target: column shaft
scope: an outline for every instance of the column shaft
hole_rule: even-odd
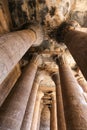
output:
[[[26,108],[30,93],[32,86],[35,76],[37,69],[37,64],[35,64],[36,62],[34,58],[34,62],[33,60],[29,65],[28,64],[21,76],[19,80],[10,94],[7,99],[2,106],[0,110],[0,129],[5,130],[9,130],[7,129],[14,130],[20,130],[20,128],[22,124],[23,119],[25,112]]]
[[[53,81],[54,80],[56,87],[56,93],[57,107],[57,118],[58,130],[66,130],[66,125],[65,121],[64,110],[63,101],[61,89],[60,82],[60,78],[58,74],[54,74],[52,77]]]
[[[43,107],[43,100],[41,100],[39,112],[38,118],[37,129],[35,130],[40,130],[40,127],[41,115]]]
[[[57,111],[56,107],[57,109],[56,102],[56,94],[52,94],[52,100],[51,113],[51,117],[50,121],[51,119],[50,125],[50,129],[53,130],[58,130],[57,125]]]
[[[42,74],[38,75],[37,74],[33,84],[31,92],[27,106],[24,118],[22,125],[21,130],[30,130],[32,121],[33,115],[35,104],[37,93],[39,87],[40,81],[44,78],[40,75]]]
[[[44,105],[41,115],[40,128],[40,130],[50,130],[50,111],[47,105]]]
[[[69,50],[77,63],[83,74],[87,81],[87,55],[86,57],[87,53],[87,33],[82,32],[74,30],[71,30],[67,32],[65,36],[64,41]]]
[[[66,122],[67,130],[86,130],[87,128],[87,104],[85,100],[79,85],[78,84],[70,68],[65,60],[65,59],[62,58],[64,57],[60,57],[60,60],[59,58],[57,62],[59,65],[59,69],[61,82],[62,92],[64,105],[64,109]]]
[[[37,95],[35,106],[33,116],[31,128],[30,130],[37,130],[38,119],[40,108],[41,98],[43,97],[43,93],[42,92],[38,92]]]
[[[38,45],[42,42],[43,38],[43,36],[41,28],[37,26],[31,26],[33,27],[29,27],[31,28],[26,30],[14,32],[6,34],[0,37],[0,85],[2,82],[11,71],[14,67],[27,51],[32,45]]]
[[[5,80],[4,80],[0,86],[0,107],[5,100],[8,95],[15,84],[19,77],[21,73],[21,71],[19,65],[18,63],[14,68],[9,74]]]

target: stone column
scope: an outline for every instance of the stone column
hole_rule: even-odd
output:
[[[9,74],[5,80],[4,80],[0,86],[0,107],[2,105],[8,95],[15,84],[21,74],[21,72],[19,64],[17,64],[14,68]]]
[[[40,125],[41,113],[44,105],[43,102],[43,98],[40,103],[39,115],[38,116],[37,129],[35,130],[40,130]]]
[[[44,93],[40,91],[38,91],[35,105],[33,116],[31,128],[30,130],[37,130],[38,119],[40,107],[41,99],[44,95]]]
[[[82,32],[74,30],[71,30],[66,34],[65,39],[65,43],[72,55],[77,63],[83,74],[87,81],[87,55],[86,57],[87,53],[87,33]]]
[[[66,22],[62,23],[60,27],[58,28],[56,36],[56,40],[59,42],[61,42],[65,43],[72,55],[79,67],[87,81],[87,33],[78,31],[76,29],[75,31],[72,23],[64,23]]]
[[[57,125],[57,111],[56,107],[57,109],[56,102],[56,93],[55,92],[51,94],[53,95],[51,96],[52,98],[51,110],[51,114],[49,115],[51,115],[50,120],[51,121],[50,124],[50,129],[53,130],[58,130]]]
[[[32,45],[38,45],[42,42],[43,38],[43,36],[41,28],[38,26],[33,26],[29,28],[29,29],[21,31],[14,32],[6,34],[0,37],[0,85],[2,82],[11,71],[14,67],[27,51]]]
[[[37,92],[41,81],[42,81],[44,77],[43,76],[43,72],[39,72],[38,74],[37,72],[36,78],[35,78],[31,92],[27,106],[24,118],[22,125],[21,130],[30,130],[32,121],[33,115],[35,104]]]
[[[26,108],[29,97],[31,90],[32,86],[35,76],[37,69],[39,63],[41,62],[40,57],[34,57],[34,58],[30,64],[28,65],[27,66],[21,76],[14,88],[11,92],[7,99],[4,103],[0,109],[0,129],[5,130],[9,130],[7,129],[14,130],[20,130],[22,123]]]
[[[42,111],[41,116],[40,126],[40,130],[50,130],[50,111],[48,107],[48,105],[44,105],[44,107]]]
[[[54,73],[52,76],[52,78],[56,86],[56,93],[57,107],[57,118],[58,130],[66,130],[66,125],[65,120],[64,111],[63,100],[62,95],[60,82],[60,78],[58,73]]]
[[[57,59],[57,63],[59,66],[60,77],[61,83],[62,91],[64,106],[64,111],[65,115],[66,123],[67,130],[87,130],[87,104],[85,100],[79,85],[72,72],[65,59],[65,58],[62,57],[62,56]]]

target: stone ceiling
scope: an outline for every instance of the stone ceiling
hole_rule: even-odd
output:
[[[14,28],[23,27],[21,26],[27,23],[37,21],[41,24],[43,25],[44,24],[47,26],[52,26],[50,27],[57,26],[63,21],[69,18],[70,19],[76,20],[83,26],[87,26],[86,22],[85,24],[87,17],[87,1],[85,0],[8,0],[9,2],[9,7],[11,14],[12,21],[14,26]]]

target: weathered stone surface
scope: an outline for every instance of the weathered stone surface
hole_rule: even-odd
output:
[[[75,7],[76,9],[77,10],[82,11],[86,11],[87,9],[87,1],[85,0],[76,0],[75,4],[76,3]]]
[[[42,1],[44,0],[39,1],[41,0],[32,0],[34,1],[26,0],[28,1],[24,0],[23,1],[19,0],[18,1],[16,0],[13,1],[9,0],[9,7],[11,12],[12,20],[15,28],[16,27],[22,26],[22,25],[31,21],[34,22],[36,19],[39,23],[44,24],[48,26],[52,26],[51,27],[59,25],[62,21],[66,20],[66,19],[69,15],[70,10],[71,10],[74,3],[74,0],[70,1],[72,0],[49,0],[51,1],[46,0]]]
[[[81,26],[86,27],[87,27],[87,1],[85,0],[76,0],[75,5],[75,7],[73,11],[72,9],[70,16],[72,20],[76,20]]]
[[[0,109],[0,129],[5,130],[20,130],[22,123],[26,108],[27,104],[30,94],[33,83],[37,69],[39,63],[39,59],[38,62],[37,59],[33,59],[35,60],[33,61],[29,64],[27,66],[21,76],[14,88],[10,94],[7,99],[4,103]],[[38,63],[36,63],[37,60]]]
[[[41,117],[41,113],[44,105],[43,104],[43,100],[41,100],[39,112],[38,118],[37,129],[38,130],[40,130],[40,125]]]
[[[19,65],[20,64],[17,64],[7,77],[2,83],[0,86],[0,107],[8,95],[15,84],[19,77],[21,73],[21,71]]]
[[[85,93],[87,93],[87,82],[83,76],[80,70],[78,68],[78,74],[77,72],[76,78],[79,84],[82,88]]]
[[[87,78],[87,66],[86,68],[87,63],[87,59],[86,55],[87,51],[86,47],[87,43],[87,34],[83,32],[72,30],[71,29],[70,34],[68,30],[68,32],[65,39],[65,44],[66,44],[68,48],[75,60],[83,74],[85,78],[86,80]]]
[[[50,130],[50,111],[47,105],[46,104],[43,108],[41,115],[40,128],[40,130]]]
[[[81,11],[75,10],[77,11],[72,11],[71,16],[71,20],[76,20],[81,26],[86,27],[87,27],[87,11]]]
[[[50,113],[50,129],[53,130],[58,130],[57,117],[57,106],[56,97],[56,93],[54,93],[56,92],[52,93],[51,98],[52,98],[52,102],[51,106],[50,110],[51,108]]]
[[[4,0],[0,0],[0,34],[2,34],[8,32],[9,32],[12,27],[12,24],[10,14],[8,5],[8,1],[6,0],[2,1]]]
[[[87,56],[86,58],[87,50],[87,33],[85,32],[75,30],[74,21],[72,22],[73,21],[69,22],[63,22],[58,28],[54,29],[56,31],[53,31],[55,35],[53,35],[53,32],[51,36],[55,39],[57,39],[55,40],[61,44],[63,41],[69,50],[74,59],[79,67],[85,78],[86,80],[87,78],[87,66],[86,68],[87,64]]]
[[[35,44],[35,45],[39,45],[40,42],[40,45],[43,40],[43,35],[41,30],[42,29],[37,26],[33,26],[35,27],[29,27],[31,28],[26,30],[14,32],[7,34],[6,34],[1,37],[0,38],[0,83],[2,83],[2,82],[10,72],[13,68],[19,61],[31,46]]]
[[[69,15],[71,8],[72,10],[72,6],[74,3],[74,1],[71,2],[70,0],[63,0],[51,1],[53,0],[49,1],[46,0],[47,6],[49,10],[48,14],[46,16],[46,20],[47,24],[51,25],[51,28],[53,26],[57,26],[62,22],[67,19],[67,18]],[[53,11],[53,15],[52,13]]]
[[[65,59],[66,58],[60,57],[57,61],[58,66],[59,64],[59,68],[60,76],[61,84],[63,99],[64,107],[64,111],[65,115],[66,123],[67,130],[86,130],[87,128],[87,104],[86,100],[85,100],[81,90],[82,90],[72,73],[72,72]]]
[[[49,27],[59,26],[59,24],[65,20],[70,19],[75,20],[80,23],[81,26],[87,27],[87,0],[8,0],[9,2],[9,7],[11,15],[13,26],[12,30],[21,30],[26,28],[27,29],[31,23],[37,22],[45,26],[43,26],[46,32],[45,32],[47,35],[47,31],[51,28]],[[30,25],[30,32],[27,30],[21,31],[21,36],[19,34],[20,32],[15,32],[13,37],[13,33],[5,35],[6,36],[1,37],[0,50],[0,67],[1,71],[0,74],[1,88],[3,88],[3,84],[4,85],[8,83],[7,89],[10,83],[10,86],[13,80],[15,80],[15,72],[13,76],[10,72],[13,68],[18,62],[29,48],[32,45],[39,45],[40,41],[42,41],[42,36],[41,29],[39,30],[38,31],[38,26],[36,27],[31,27]],[[43,104],[49,104],[52,102],[49,96],[47,95],[45,94],[49,93],[49,95],[54,91],[55,91],[55,86],[54,82],[49,78],[51,77],[47,74],[48,72],[50,73],[58,71],[58,68],[52,60],[51,56],[54,54],[59,54],[64,51],[59,51],[60,47],[56,46],[56,43],[50,44],[48,46],[46,41],[46,46],[42,46],[42,48],[38,47],[37,50],[39,54],[41,51],[41,55],[44,55],[42,59],[44,64],[38,69],[45,69],[46,73],[44,74],[44,79],[42,83],[41,84],[40,90],[44,92],[45,93]],[[0,115],[1,115],[0,119],[2,124],[5,124],[2,122],[6,122],[6,128],[0,128],[1,129],[6,130],[8,129],[8,125],[10,126],[12,125],[11,129],[13,130],[13,126],[14,126],[14,130],[18,129],[19,130],[19,125],[21,120],[20,117],[21,116],[23,120],[24,108],[25,108],[24,104],[26,103],[25,96],[23,98],[22,94],[27,94],[27,90],[25,93],[26,86],[23,90],[21,85],[20,84],[21,91],[19,95],[22,99],[19,100],[17,95],[18,93],[18,88],[17,88],[15,97],[13,93],[10,93],[12,100],[10,99],[9,98],[10,102],[9,103],[6,99],[7,102],[5,106],[5,111],[1,113]],[[11,25],[9,11],[7,7],[7,0],[0,0],[0,34],[6,32],[10,31]],[[79,55],[79,63],[81,62],[81,64],[83,59],[85,63],[87,62],[87,58],[81,58],[86,54],[87,48],[86,50],[86,45],[85,43],[82,47],[82,44],[80,44],[81,40],[76,37],[71,38],[71,37],[75,35],[69,36],[68,35],[68,39],[71,45],[72,40],[73,42],[72,44],[77,40],[79,45],[81,45],[81,48],[77,49],[75,55]],[[40,103],[41,102],[37,102],[38,98],[36,101],[36,109],[34,115],[36,114],[32,128],[32,130],[35,130],[38,123],[38,130],[39,128],[39,123],[36,122],[41,120],[37,118],[40,117],[39,111]],[[58,116],[60,120],[59,119],[60,123],[62,122],[60,117],[63,109],[61,106],[62,101],[59,84],[57,84],[58,86],[58,94],[57,92],[58,98],[58,103],[60,104],[58,108],[59,114]],[[48,117],[47,116],[48,114],[44,112],[45,114],[45,118],[44,118],[42,123],[43,125],[43,129],[47,129],[47,126],[49,124],[49,120],[47,123],[46,121]],[[32,101],[32,95],[30,99],[29,105],[32,109],[31,115],[32,115],[34,107],[35,99],[34,97]],[[0,94],[2,95],[3,100],[4,100],[6,96],[7,90],[6,88],[0,90],[2,90]],[[68,53],[67,52],[66,56],[68,59],[72,68],[75,67],[75,64],[72,64],[72,60]],[[75,119],[78,115],[72,116],[74,114],[70,113],[68,114],[70,114],[69,118],[71,122],[71,118]],[[83,28],[78,28],[79,31],[84,31],[84,29],[87,33],[87,29]],[[7,116],[6,120],[2,120],[3,113]],[[76,42],[75,43],[71,49],[75,51],[76,47]],[[83,63],[84,72],[87,73],[86,67],[87,65],[85,64],[85,69]],[[68,103],[72,103],[72,102],[69,95],[69,101],[67,96]],[[17,113],[16,108],[21,110],[22,112]],[[30,50],[29,49],[28,53],[37,53],[36,52],[36,51],[30,52]],[[11,111],[11,116],[9,116],[8,111]],[[18,119],[16,122],[16,116],[17,116],[20,115]],[[15,103],[18,99],[21,103]],[[66,83],[65,81],[64,87],[64,91],[65,89]],[[72,92],[68,90],[64,93]],[[80,55],[81,50],[83,53],[80,57]],[[36,82],[36,87],[32,90],[34,91],[37,86]],[[47,50],[46,49],[48,50],[43,53],[43,50]],[[16,101],[12,99],[16,97]],[[84,121],[84,117],[82,117],[83,123]],[[82,39],[82,43],[83,43],[84,36]],[[72,108],[67,108],[71,111]],[[36,59],[35,64],[37,64],[37,60]],[[83,51],[83,49],[85,45],[85,49]],[[66,48],[62,49],[66,51]],[[24,81],[24,84],[26,84],[26,81]],[[51,129],[49,125],[48,129]],[[9,77],[9,81],[7,82],[7,81]],[[77,90],[77,94],[78,92],[80,90]],[[81,101],[83,105],[84,102]],[[27,63],[29,62],[27,59]],[[2,98],[0,101],[2,102]],[[55,128],[51,128],[53,130]],[[83,85],[82,81],[81,84]],[[61,128],[64,130],[63,127]],[[31,78],[33,78],[32,75]],[[79,34],[78,37],[80,36]],[[9,36],[10,38],[7,37]],[[47,38],[49,37],[44,37]],[[23,67],[26,65],[22,66]],[[69,76],[68,79],[70,78]],[[60,127],[59,130],[61,129]]]
[[[58,129],[61,130],[66,130],[66,124],[64,112],[64,107],[62,94],[61,87],[60,78],[58,73],[54,73],[52,76],[52,78],[56,86],[56,94],[57,108],[57,121]]]
[[[28,130],[32,127],[31,126],[33,120],[33,116],[35,104],[37,93],[40,83],[43,79],[44,77],[43,78],[43,73],[41,72],[40,71],[38,75],[38,72],[37,74],[34,81],[30,95],[27,105],[26,109],[25,114],[21,128],[21,130]]]
[[[39,118],[40,107],[41,99],[44,95],[44,93],[40,91],[38,91],[36,101],[34,110],[32,123],[31,128],[31,130],[36,130],[38,126],[38,118],[39,120],[38,116]]]

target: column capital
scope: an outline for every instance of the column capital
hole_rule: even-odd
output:
[[[71,21],[65,21],[61,23],[59,27],[54,28],[49,34],[49,36],[58,42],[62,43],[61,42],[63,43],[65,39],[66,34],[71,30],[74,30],[80,27],[79,23],[73,20],[69,20]]]
[[[76,77],[78,81],[84,80],[85,79],[81,76],[77,76],[79,77]]]
[[[44,78],[45,71],[38,71],[36,75],[35,82],[36,82],[40,83]]]
[[[41,55],[35,54],[33,57],[31,62],[33,63],[33,64],[38,66],[42,64],[42,59]]]
[[[52,72],[51,77],[55,76],[56,78],[58,76],[58,72],[54,73],[53,74]]]
[[[38,91],[38,93],[37,94],[40,99],[44,96],[44,93],[42,91]]]
[[[52,101],[54,101],[55,103],[56,99],[56,92],[53,92],[51,95]]]
[[[44,33],[43,29],[40,24],[36,23],[35,22],[35,26],[34,23],[32,27],[31,25],[29,28],[30,29],[34,32],[35,32],[36,36],[36,42],[32,45],[33,47],[38,46],[41,44],[44,38]],[[38,33],[35,31],[38,30]]]
[[[59,66],[68,64],[67,60],[66,59],[64,54],[59,54],[61,55],[55,55],[53,58],[57,65],[59,65]]]
[[[56,92],[52,92],[51,97],[54,97],[56,94]]]
[[[60,84],[60,78],[59,73],[54,73],[50,75],[52,76],[51,77],[54,82],[56,85],[59,84]]]

